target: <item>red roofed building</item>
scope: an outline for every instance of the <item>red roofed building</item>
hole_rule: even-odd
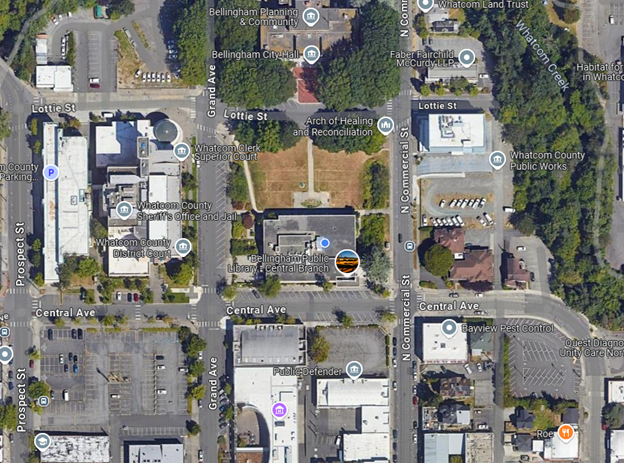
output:
[[[464,253],[464,260],[456,260],[450,272],[450,280],[460,282],[466,282],[470,283],[485,282],[492,283],[494,276],[494,267],[492,250],[487,249],[466,249]]]
[[[296,67],[292,68],[297,82],[297,99],[299,103],[308,104],[314,104],[319,102],[313,93],[313,88],[316,83],[316,69],[312,68]]]
[[[434,231],[434,241],[439,244],[449,249],[454,254],[464,254],[465,238],[464,229],[457,227],[455,228],[436,228]]]

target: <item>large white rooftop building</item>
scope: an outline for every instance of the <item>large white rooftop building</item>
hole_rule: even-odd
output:
[[[58,166],[59,174],[57,181],[43,181],[44,239],[44,281],[49,284],[58,282],[57,270],[66,254],[88,255],[90,230],[89,217],[88,180],[88,139],[83,136],[63,136],[63,130],[54,123],[45,122],[43,126],[43,146],[42,153],[44,166],[51,164]]]
[[[442,332],[442,323],[423,323],[422,346],[422,358],[425,363],[443,364],[444,363],[462,363],[468,360],[468,348],[467,333],[462,333],[460,327],[454,336],[450,338],[446,337]]]
[[[107,463],[110,461],[109,440],[108,436],[59,435],[58,435],[53,435],[51,441],[51,445],[46,451],[41,453],[41,463]]]
[[[317,399],[316,404],[319,409],[338,409],[353,408],[360,409],[359,433],[343,433],[342,449],[344,462],[359,462],[390,461],[390,381],[386,378],[361,378],[354,381],[347,378],[336,378],[334,379],[317,379]]]
[[[274,375],[272,366],[264,367],[236,367],[235,372],[235,395],[237,404],[242,405],[244,409],[249,407],[254,410],[265,423],[268,429],[269,443],[269,462],[274,463],[294,463],[299,461],[298,451],[299,447],[299,438],[298,382],[296,376],[280,375]],[[277,402],[284,403],[287,407],[288,411],[287,415],[279,421],[272,416],[272,407]]]
[[[36,87],[42,89],[51,89],[57,92],[73,92],[72,74],[72,70],[71,66],[39,65],[36,68]]]
[[[184,450],[182,444],[152,444],[148,445],[128,445],[129,454],[128,463],[184,463]]]
[[[443,154],[458,154],[456,155],[483,153],[486,147],[485,115],[480,113],[468,114],[449,113],[447,114],[430,114],[419,120],[419,140],[422,151]]]

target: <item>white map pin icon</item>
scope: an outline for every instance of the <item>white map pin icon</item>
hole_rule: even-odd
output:
[[[474,61],[475,61],[476,57],[475,53],[471,50],[469,49],[465,49],[461,51],[460,52],[458,56],[459,60],[459,62],[466,68],[468,68],[473,65]]]
[[[7,346],[3,346],[1,347],[0,348],[0,363],[4,365],[7,365],[13,358],[13,351],[11,347]]]
[[[319,48],[313,45],[310,45],[304,49],[303,56],[306,62],[307,62],[311,65],[315,64],[319,59],[321,55]]]
[[[174,246],[177,253],[182,257],[184,257],[189,254],[192,250],[192,244],[188,239],[182,238],[178,240],[177,240]]]
[[[347,365],[345,369],[346,374],[353,380],[355,381],[356,380],[362,375],[363,371],[363,367],[360,362],[354,361],[350,361]]]
[[[433,8],[434,4],[434,0],[418,0],[418,6],[420,10],[424,13],[427,13]]]
[[[443,322],[441,326],[441,330],[443,335],[450,339],[456,334],[458,330],[458,326],[456,322],[452,319],[448,319]]]
[[[123,220],[125,220],[129,218],[132,214],[133,208],[132,204],[126,201],[121,201],[116,207],[116,211],[118,216]]]
[[[306,9],[303,13],[303,20],[309,27],[313,27],[319,20],[320,18],[320,14],[317,9],[311,7]]]
[[[34,444],[36,447],[40,452],[44,452],[50,447],[51,443],[51,439],[49,435],[45,433],[39,433],[34,439]]]
[[[173,149],[173,152],[176,158],[181,162],[182,162],[188,158],[191,153],[191,150],[188,144],[182,142],[175,145]]]
[[[506,157],[504,153],[499,151],[495,151],[490,154],[489,158],[489,162],[491,165],[495,170],[499,170],[505,165],[506,161]]]
[[[385,136],[386,136],[391,133],[394,129],[394,122],[391,118],[386,116],[378,120],[377,125],[378,130]]]

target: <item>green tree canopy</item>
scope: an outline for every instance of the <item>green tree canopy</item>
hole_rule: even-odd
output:
[[[258,287],[258,291],[263,295],[270,298],[276,297],[279,293],[281,289],[281,281],[277,275],[272,275],[267,277],[263,283]]]
[[[436,243],[430,246],[425,253],[423,265],[433,275],[442,277],[448,275],[449,272],[453,264],[454,260],[452,252],[447,248]]]

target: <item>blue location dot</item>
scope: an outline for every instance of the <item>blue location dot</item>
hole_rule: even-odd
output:
[[[329,238],[322,236],[317,239],[317,246],[319,250],[324,250],[328,249],[331,245],[331,242]]]
[[[51,164],[44,166],[43,172],[44,178],[48,181],[55,181],[58,179],[59,175],[59,170],[57,166],[52,164]]]

